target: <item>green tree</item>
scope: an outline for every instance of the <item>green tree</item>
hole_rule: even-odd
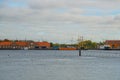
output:
[[[67,47],[67,44],[60,44],[60,47]]]
[[[95,49],[97,45],[97,43],[95,42],[90,41],[92,40],[86,40],[78,43],[78,47],[84,49]]]
[[[51,47],[53,47],[53,43],[51,41],[50,46]]]
[[[6,39],[2,40],[8,42],[12,40]]]
[[[102,42],[97,43],[100,45],[104,45],[106,43],[104,41]]]
[[[59,47],[61,45],[58,43],[53,43],[52,46],[55,47],[55,46]]]

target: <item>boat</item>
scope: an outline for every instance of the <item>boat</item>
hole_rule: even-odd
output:
[[[59,50],[78,50],[74,47],[60,47]]]

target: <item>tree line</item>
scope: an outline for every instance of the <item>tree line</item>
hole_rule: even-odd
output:
[[[51,43],[51,47],[66,47],[70,46],[75,47],[79,49],[97,49],[99,47],[97,46],[104,45],[104,42],[99,42],[99,43],[91,41],[92,40],[85,40],[74,44],[63,44],[55,43]]]

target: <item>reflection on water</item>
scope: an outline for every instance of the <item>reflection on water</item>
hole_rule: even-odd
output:
[[[7,51],[1,50],[0,53],[0,80],[120,80],[119,74],[120,76],[120,69],[119,71],[120,65],[120,52],[118,51],[94,51],[85,50],[87,51],[82,51],[82,55],[80,58],[78,55],[78,51],[66,51],[48,50],[47,51],[41,50],[5,50]]]

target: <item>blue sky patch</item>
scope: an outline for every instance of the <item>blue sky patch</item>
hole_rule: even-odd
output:
[[[68,11],[68,9],[66,8],[56,8],[54,11],[58,13],[64,13]]]
[[[102,10],[94,7],[86,7],[82,9],[86,10],[86,13],[85,13],[81,15],[88,16],[101,16],[105,13],[102,13]]]
[[[110,13],[112,15],[116,15],[120,14],[120,10],[115,10]]]
[[[13,7],[25,7],[27,5],[23,2],[10,2],[9,1],[8,6]]]

